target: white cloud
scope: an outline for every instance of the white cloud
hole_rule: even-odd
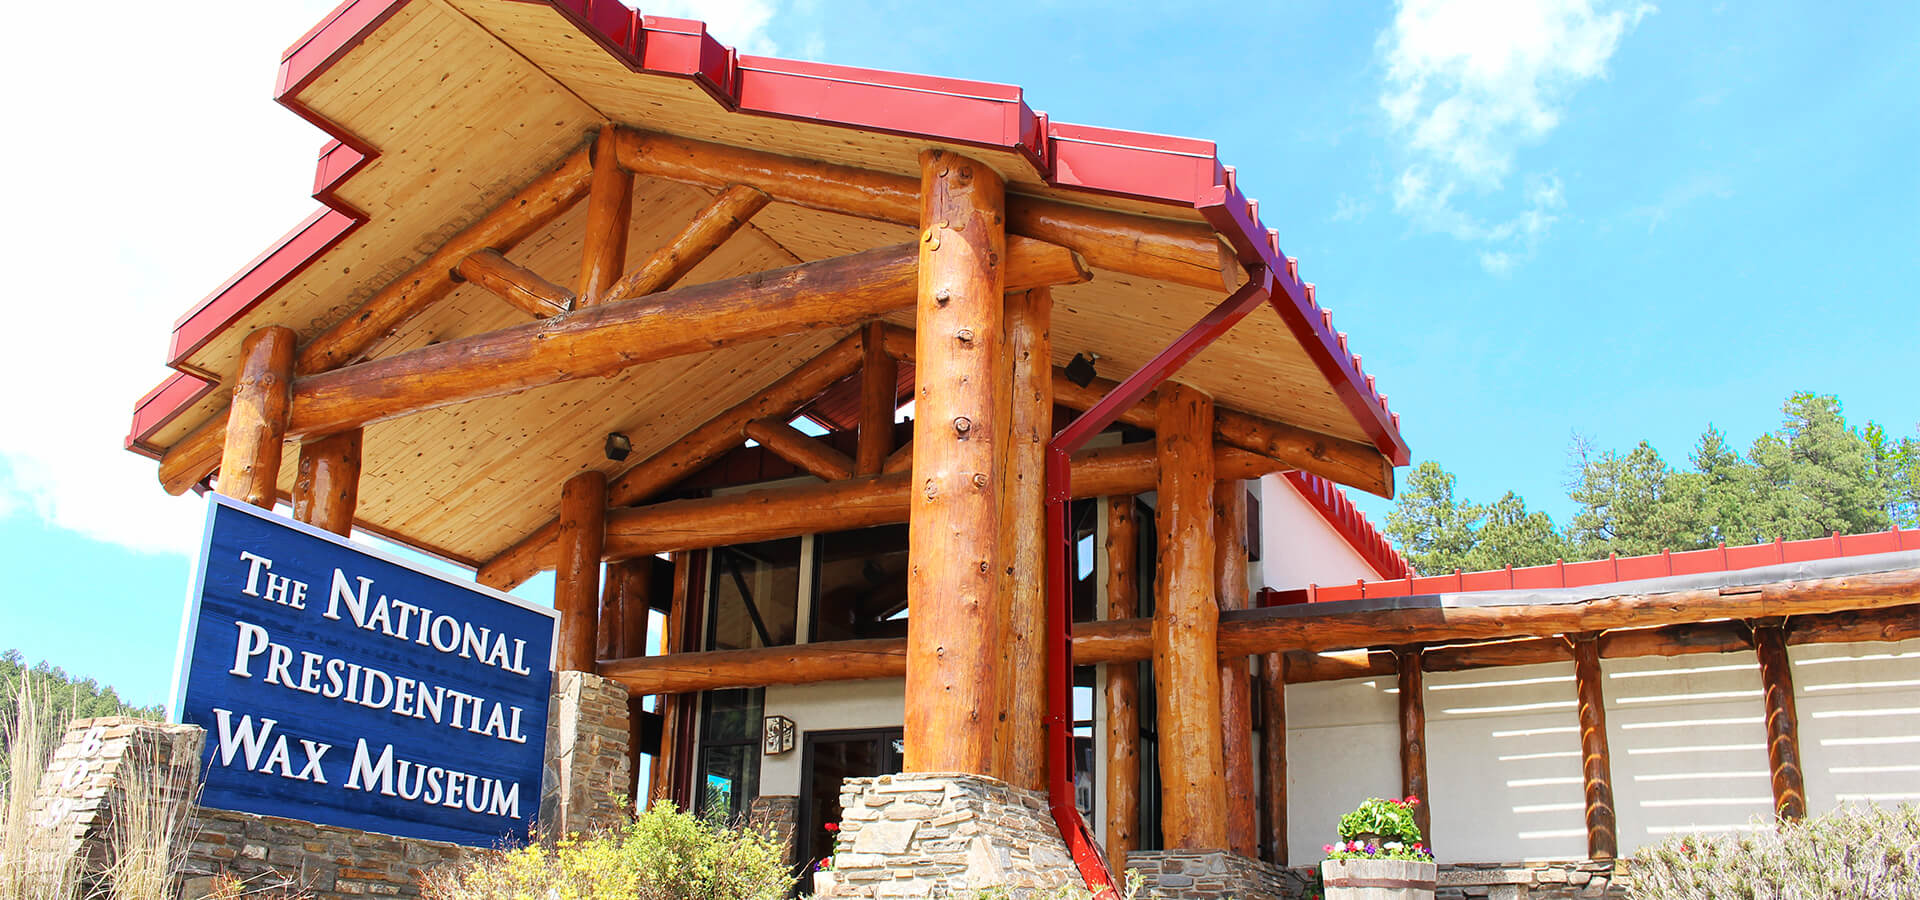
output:
[[[1464,240],[1494,245],[1481,254],[1484,267],[1498,275],[1511,270],[1546,232],[1564,203],[1561,181],[1550,172],[1527,175],[1520,198],[1512,197],[1506,186],[1521,149],[1542,142],[1558,126],[1569,98],[1580,85],[1602,76],[1620,41],[1654,7],[1615,0],[1402,0],[1393,23],[1379,38],[1386,72],[1379,103],[1409,159],[1394,186],[1395,209],[1420,226]],[[1490,216],[1466,212],[1465,206],[1514,211]]]

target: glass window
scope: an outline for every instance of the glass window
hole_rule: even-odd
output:
[[[811,640],[828,641],[868,638],[906,637],[907,626],[908,526],[891,525],[819,535],[816,540],[817,577]]]
[[[703,694],[702,747],[696,787],[695,810],[698,815],[719,817],[729,822],[742,821],[751,801],[757,794],[760,754],[759,737],[764,701],[764,688],[710,691]]]
[[[799,537],[719,548],[713,551],[710,590],[712,613],[708,630],[708,649],[726,650],[788,645],[795,644],[802,541]]]

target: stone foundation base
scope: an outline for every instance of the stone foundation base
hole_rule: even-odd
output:
[[[1137,896],[1187,900],[1290,900],[1304,895],[1307,881],[1291,870],[1222,850],[1161,850],[1157,851],[1130,851],[1127,856],[1127,867],[1135,872],[1135,882],[1127,887],[1137,889]]]
[[[1010,898],[1038,897],[1079,877],[1041,793],[1024,790],[985,776],[941,773],[914,773],[845,780],[841,794],[843,818],[834,856],[834,887],[816,897],[855,898],[969,898],[988,888],[1000,888]]]

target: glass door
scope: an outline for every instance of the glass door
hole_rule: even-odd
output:
[[[902,770],[903,732],[899,728],[807,732],[803,739],[803,767],[796,854],[802,866],[799,888],[803,896],[813,891],[812,874],[817,864],[831,855],[835,836],[826,826],[841,820],[840,790],[844,778],[897,774]]]

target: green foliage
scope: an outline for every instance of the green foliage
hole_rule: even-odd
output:
[[[44,720],[62,723],[75,719],[102,716],[123,715],[159,720],[165,711],[159,706],[135,707],[122,701],[112,687],[100,685],[90,678],[75,679],[60,668],[43,662],[29,668],[17,648],[0,652],[0,721],[12,721],[18,716],[17,699],[23,682],[27,683],[33,695],[42,701]],[[8,747],[5,739],[0,737],[0,753]]]
[[[658,804],[625,826],[584,837],[568,836],[550,846],[536,845],[484,855],[463,865],[431,875],[424,887],[429,900],[518,900],[523,897],[550,900],[783,900],[795,881],[785,862],[785,848],[757,830],[723,827]]]
[[[1415,820],[1414,808],[1419,802],[1416,796],[1400,799],[1368,798],[1353,811],[1342,816],[1338,825],[1339,842],[1322,847],[1330,859],[1407,859],[1425,861],[1432,860],[1432,853],[1424,846],[1422,834]]]
[[[1575,440],[1569,496],[1577,509],[1562,531],[1542,512],[1528,512],[1522,499],[1510,493],[1485,506],[1455,496],[1455,478],[1433,461],[1423,462],[1411,472],[1387,522],[1386,532],[1418,570],[1429,574],[1548,564],[1557,559],[1581,560],[1708,548],[1721,542],[1736,545],[1882,530],[1892,525],[1920,528],[1920,433],[1896,439],[1877,423],[1851,428],[1836,397],[1802,392],[1783,403],[1781,426],[1755,440],[1744,457],[1711,425],[1691,450],[1688,467],[1674,468],[1645,440],[1628,451],[1598,451],[1582,439]]]
[[[1897,808],[1844,809],[1776,829],[1768,828],[1736,836],[1679,836],[1641,849],[1625,862],[1628,879],[1628,896],[1634,900],[1773,900],[1777,898],[1833,898],[1837,900],[1920,897],[1920,808],[1907,803]]]

